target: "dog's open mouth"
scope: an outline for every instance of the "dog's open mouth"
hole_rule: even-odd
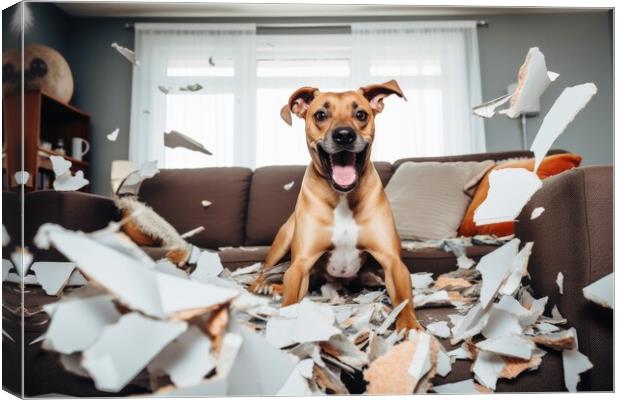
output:
[[[356,185],[362,169],[366,156],[367,146],[362,150],[357,153],[345,150],[331,154],[326,152],[319,144],[317,148],[324,172],[330,178],[333,188],[339,191],[344,192],[352,190]]]

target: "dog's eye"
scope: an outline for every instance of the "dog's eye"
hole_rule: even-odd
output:
[[[327,119],[327,115],[324,111],[318,110],[314,115],[315,120],[319,122],[323,121]]]
[[[361,110],[359,110],[355,113],[355,117],[360,121],[366,121],[368,115],[365,111]]]

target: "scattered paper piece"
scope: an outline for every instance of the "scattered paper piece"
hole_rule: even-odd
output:
[[[519,320],[517,315],[508,310],[504,309],[497,303],[492,305],[490,310],[488,313],[488,320],[481,332],[483,336],[488,339],[495,338],[500,338],[509,335],[518,335],[523,332],[523,328]],[[512,298],[508,296],[504,296],[507,298]]]
[[[411,280],[413,289],[417,289],[419,290],[428,288],[434,281],[432,277],[433,273],[416,273],[414,274],[410,274],[411,276]]]
[[[97,284],[115,294],[121,303],[154,317],[169,317],[173,316],[187,318],[191,317],[193,313],[230,300],[239,293],[235,290],[209,285],[159,272],[154,269],[154,262],[147,264],[95,241],[86,235],[64,230],[50,230],[46,233],[54,246],[70,260],[76,263],[81,272],[97,282]],[[117,278],[122,275],[124,279]]]
[[[445,276],[439,276],[437,280],[435,281],[434,286],[435,289],[442,289],[451,290],[467,288],[472,286],[470,282],[465,279],[461,278],[453,278]]]
[[[296,181],[291,181],[289,182],[284,185],[283,184],[283,189],[286,191],[288,191],[294,186],[295,182]]]
[[[479,333],[488,321],[489,317],[484,308],[478,303],[468,311],[464,318],[460,320],[458,324],[452,329],[452,336],[451,343],[455,344],[464,339],[473,337]]]
[[[28,183],[30,177],[30,173],[26,171],[19,171],[14,174],[15,180],[18,185],[24,185]]]
[[[564,276],[562,272],[558,272],[556,279],[556,283],[558,287],[559,291],[560,294],[563,295],[563,290],[564,292],[563,286],[564,280]]]
[[[433,391],[439,394],[476,394],[489,393],[488,389],[479,387],[481,386],[475,384],[473,379],[470,379],[461,381],[437,386],[433,386]]]
[[[10,242],[10,236],[4,224],[2,224],[2,245],[3,247],[7,246]]]
[[[85,186],[90,182],[84,178],[84,173],[80,170],[73,175],[71,173],[70,168],[72,164],[71,162],[59,156],[49,156],[56,177],[53,183],[54,190],[59,191],[75,191]]]
[[[179,87],[179,90],[182,91],[187,91],[194,92],[199,91],[204,88],[203,87],[203,86],[198,83],[193,83],[195,84],[189,84],[185,86]]]
[[[119,391],[132,379],[169,343],[187,329],[187,323],[181,321],[171,322],[154,320],[135,312],[131,312],[122,316],[115,325],[110,325],[104,328],[96,343],[83,352],[82,366],[87,370],[95,382],[97,389],[105,391]]]
[[[474,213],[474,221],[476,225],[482,225],[510,221],[514,221],[535,192],[542,186],[542,181],[535,173],[524,168],[504,168],[491,171],[489,175],[489,191],[486,198],[478,207]]]
[[[191,237],[195,235],[204,231],[205,230],[204,226],[200,226],[198,227],[193,229],[180,235],[181,238],[186,239]]]
[[[45,336],[43,347],[68,355],[77,351],[85,350],[95,343],[106,326],[116,323],[121,316],[108,295],[99,295],[86,298],[77,298],[53,303],[53,307],[44,308],[52,318]]]
[[[532,337],[532,341],[540,345],[546,346],[555,350],[563,350],[572,349],[576,347],[577,343],[576,331],[569,329],[570,330],[565,330],[548,333],[537,335]]]
[[[535,207],[537,208],[533,209],[530,217],[530,220],[532,220],[536,219],[542,215],[545,210],[545,208],[543,207]]]
[[[118,135],[120,131],[119,128],[116,128],[115,130],[108,134],[106,136],[109,141],[115,142],[117,139]]]
[[[204,208],[211,206],[209,205],[212,205],[212,202],[207,200],[203,200],[202,199],[201,204]]]
[[[534,242],[527,242],[518,253],[511,263],[509,274],[499,290],[499,294],[511,296],[518,290],[521,285],[522,278],[529,275],[527,268]]]
[[[390,326],[395,322],[398,316],[408,303],[410,299],[406,299],[392,310],[384,320],[380,327],[376,331],[376,333],[381,335],[385,333]]]
[[[170,132],[164,133],[164,143],[165,147],[174,148],[184,148],[193,151],[202,153],[208,155],[212,155],[212,153],[208,150],[200,143],[188,136],[177,131],[171,130]]]
[[[515,378],[525,371],[529,371],[538,369],[546,352],[536,347],[532,353],[532,357],[528,360],[525,360],[517,358],[508,357],[504,357],[505,365],[500,374],[500,378],[511,379]]]
[[[495,390],[497,381],[505,365],[505,361],[500,355],[490,352],[484,351],[480,351],[473,365],[472,371],[476,379],[483,385],[490,389]]]
[[[169,375],[172,382],[178,387],[184,387],[198,384],[204,377],[208,373],[215,368],[216,364],[211,354],[211,341],[200,329],[195,326],[191,326],[188,330],[175,339],[169,344],[149,363],[148,368],[149,372],[163,372]]]
[[[441,338],[446,338],[450,337],[451,333],[447,321],[439,321],[427,325],[426,328],[434,335]]]
[[[594,282],[582,289],[584,297],[589,300],[603,307],[613,309],[614,307],[613,300],[614,290],[614,274],[613,272]]]
[[[156,175],[160,171],[157,167],[157,160],[153,160],[142,164],[139,170],[132,173],[127,176],[125,180],[122,184],[120,189],[122,189],[124,185],[131,186],[137,185],[143,181],[143,180],[151,178]]]
[[[510,118],[514,118],[518,117],[523,113],[531,112],[540,108],[540,98],[551,82],[556,80],[559,74],[547,70],[544,54],[536,47],[529,48],[529,50],[523,63],[518,72],[518,81],[514,92],[482,104],[473,108],[474,114],[485,118],[489,118],[494,116],[498,107],[510,101],[509,107],[501,110],[498,113],[506,115]]]
[[[588,357],[578,351],[578,347],[575,343],[575,348],[568,350],[563,350],[562,355],[564,371],[564,379],[566,388],[570,392],[576,392],[578,383],[580,382],[580,374],[587,371],[593,367],[593,365],[588,358]],[[571,328],[572,334],[576,339],[576,332],[574,328]]]
[[[531,150],[535,156],[535,162],[534,171],[537,171],[543,159],[554,142],[566,128],[574,119],[579,112],[584,108],[597,91],[597,87],[592,83],[587,83],[576,86],[565,88],[546,115],[531,146]]]
[[[408,370],[409,375],[413,377],[416,383],[419,382],[424,375],[429,372],[432,366],[431,357],[431,336],[423,332],[416,332],[415,350]]]
[[[124,57],[134,65],[137,66],[140,64],[138,60],[136,58],[134,51],[119,45],[115,42],[111,44],[112,49],[113,48]]]
[[[25,248],[19,247],[11,253],[11,260],[17,272],[20,277],[25,277],[28,273],[30,269],[33,259],[33,255]]]
[[[200,256],[198,260],[196,268],[193,273],[190,274],[190,278],[202,282],[208,282],[209,278],[217,276],[224,270],[223,266],[221,262],[219,254],[213,252],[203,251]]]
[[[39,282],[46,293],[51,296],[57,295],[67,283],[75,267],[75,263],[69,262],[34,262],[31,268],[34,272]]]
[[[481,258],[476,268],[482,275],[482,285],[480,293],[480,304],[482,308],[486,308],[496,295],[502,283],[510,272],[510,268],[517,255],[518,247],[521,241],[516,238],[497,249]]]
[[[533,342],[521,336],[512,335],[487,339],[479,342],[475,345],[481,350],[510,357],[514,357],[522,359],[530,359],[535,346]]]
[[[436,367],[438,375],[445,377],[451,372],[452,368],[452,361],[450,356],[444,351],[437,351],[437,363]]]

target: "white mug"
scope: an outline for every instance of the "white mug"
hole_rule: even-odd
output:
[[[87,154],[90,149],[90,145],[87,141],[83,139],[75,136],[72,140],[72,149],[71,156],[75,159],[81,161],[83,156]]]

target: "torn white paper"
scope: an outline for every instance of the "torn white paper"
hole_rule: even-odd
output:
[[[136,58],[134,51],[119,45],[115,42],[111,44],[112,49],[113,48],[120,54],[124,57],[134,65],[137,66],[140,64],[138,60]]]
[[[72,163],[64,158],[64,157],[52,155],[49,158],[51,162],[52,166],[52,168],[56,176],[60,176],[66,173],[70,170]]]
[[[410,274],[411,276],[411,280],[413,289],[417,289],[419,290],[428,288],[434,281],[432,277],[433,273],[416,273],[414,274]]]
[[[435,336],[442,338],[447,338],[451,335],[449,326],[448,325],[447,321],[439,321],[427,325],[426,328]]]
[[[533,209],[530,218],[530,220],[532,220],[536,219],[541,216],[545,209],[544,207],[535,207],[537,208]]]
[[[528,274],[527,268],[529,259],[533,246],[533,242],[528,242],[523,247],[511,263],[509,275],[500,288],[499,293],[503,295],[513,296],[514,294],[520,287],[522,278]]]
[[[524,168],[504,168],[491,171],[489,175],[489,190],[486,198],[474,212],[474,221],[476,225],[482,225],[510,221],[514,221],[535,192],[542,186],[542,182],[536,174]]]
[[[24,248],[19,247],[11,253],[11,260],[16,270],[21,277],[25,277],[28,273],[30,269],[33,260],[33,256],[28,250]]]
[[[563,285],[564,281],[564,276],[562,272],[558,272],[556,279],[556,283],[558,287],[559,291],[559,292],[562,296],[564,289]]]
[[[223,266],[221,262],[219,254],[214,252],[202,251],[202,252],[198,260],[196,268],[193,273],[190,274],[190,278],[202,282],[207,282],[211,277],[218,276],[223,270]]]
[[[34,262],[31,268],[34,272],[39,282],[46,293],[51,296],[57,295],[67,283],[75,267],[75,263],[69,262]]]
[[[109,295],[99,295],[94,297],[69,299],[53,303],[54,307],[45,307],[46,312],[52,316],[50,324],[46,333],[43,347],[52,349],[60,353],[69,354],[89,348],[99,337],[106,326],[117,322],[120,316]]]
[[[169,132],[164,133],[164,143],[165,147],[172,148],[184,148],[188,150],[202,153],[208,155],[212,155],[212,153],[208,150],[200,143],[188,136],[177,131],[172,130]]]
[[[613,292],[614,282],[614,274],[613,272],[594,282],[582,289],[584,297],[589,300],[603,307],[614,309],[613,299],[614,291]]]
[[[483,385],[493,390],[495,390],[498,377],[505,365],[505,361],[500,355],[485,351],[480,351],[473,365],[472,371],[476,379]]]
[[[535,156],[535,162],[534,171],[537,171],[543,159],[552,145],[558,137],[574,119],[579,112],[584,108],[597,91],[597,87],[592,83],[587,83],[576,86],[565,88],[546,115],[531,146],[531,150]]]
[[[593,365],[588,358],[588,357],[578,351],[578,347],[577,343],[574,349],[567,350],[563,350],[562,353],[565,386],[569,392],[576,392],[578,383],[580,382],[580,374],[587,371],[593,367]],[[573,328],[570,329],[575,338],[577,337],[576,330]]]
[[[519,239],[515,238],[510,241],[499,248],[481,258],[476,268],[482,275],[482,286],[480,292],[480,304],[482,308],[486,308],[496,295],[502,283],[510,273],[510,269],[517,255],[518,247],[520,243]]]
[[[391,325],[396,319],[400,313],[405,307],[408,303],[410,299],[406,299],[392,310],[384,320],[380,327],[375,332],[380,335],[384,334]]]
[[[514,118],[518,117],[523,113],[531,112],[540,108],[540,98],[551,82],[556,80],[559,74],[547,70],[544,54],[536,47],[529,48],[529,50],[524,62],[519,70],[517,86],[514,92],[483,104],[473,108],[474,113],[482,117],[489,118],[495,115],[496,109],[503,104],[510,101],[509,107],[499,111],[500,114],[506,115],[510,118]]]
[[[289,182],[284,185],[283,184],[283,189],[286,191],[288,191],[294,186],[295,182],[296,181],[291,181]]]
[[[110,141],[115,142],[117,139],[118,135],[120,131],[119,128],[116,128],[115,130],[110,133],[106,135],[106,138]]]
[[[212,202],[211,202],[207,200],[202,200],[201,203],[202,206],[205,207],[205,208],[210,206],[211,204],[212,206]]]
[[[211,341],[200,329],[195,326],[191,326],[188,330],[175,339],[158,354],[148,365],[148,370],[154,372],[164,372],[169,375],[172,382],[178,387],[184,387],[198,384],[204,377],[208,373],[215,368],[215,361],[211,355]]]
[[[15,180],[18,185],[26,185],[29,180],[30,176],[29,172],[25,171],[19,171],[14,174]]]
[[[513,335],[505,336],[488,339],[479,342],[475,345],[481,350],[490,352],[506,356],[529,360],[536,345],[531,341],[521,336]]]
[[[435,386],[431,389],[435,392],[439,394],[479,394],[484,393],[477,390],[473,379],[465,380],[453,383]]]
[[[413,377],[417,383],[431,368],[431,336],[423,332],[417,332],[416,336],[418,337],[417,343],[415,349],[408,371],[409,375]],[[416,332],[415,330],[410,332]]]
[[[132,379],[169,343],[187,329],[187,323],[181,321],[171,322],[155,320],[135,312],[122,315],[116,324],[107,326],[102,332],[96,343],[83,352],[82,366],[89,372],[99,390],[118,392]]]
[[[127,177],[121,186],[131,186],[136,185],[147,179],[151,178],[156,175],[160,171],[157,167],[157,160],[153,160],[142,164],[139,170],[134,172],[127,176]]]

